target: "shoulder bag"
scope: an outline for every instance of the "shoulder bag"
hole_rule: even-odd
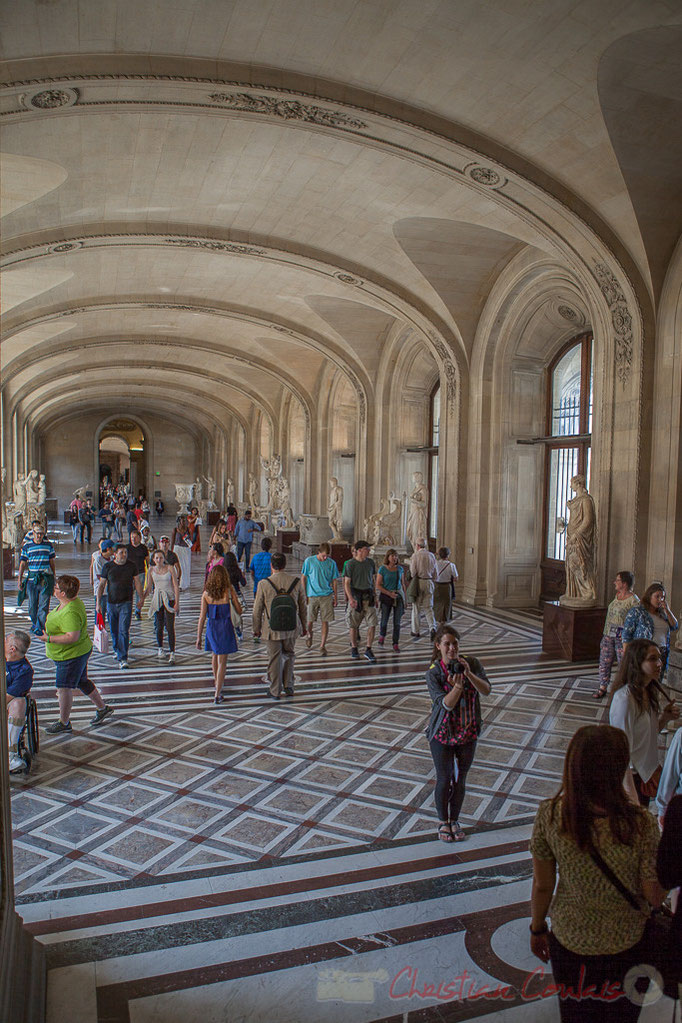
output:
[[[678,995],[679,953],[673,946],[672,927],[672,914],[668,909],[652,910],[649,914],[643,909],[639,900],[623,883],[594,848],[589,855],[595,864],[630,905],[630,906],[647,918],[642,939],[643,950],[648,959],[648,963],[656,968],[662,976],[664,993],[669,998],[676,999]]]

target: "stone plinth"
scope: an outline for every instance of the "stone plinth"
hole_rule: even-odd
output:
[[[298,541],[293,543],[291,552],[293,556],[303,562],[306,558],[317,554],[319,549],[319,545],[311,545],[302,541]]]
[[[260,550],[262,546],[262,542],[263,538],[267,537],[272,540],[273,539],[272,535],[265,530],[263,523],[257,523],[262,526],[261,531],[253,533],[252,547],[252,551]]]
[[[220,511],[216,509],[214,510],[208,510],[206,514],[206,523],[210,526],[215,526],[218,522],[220,518]]]
[[[298,530],[291,530],[281,529],[277,531],[275,545],[277,552],[286,554],[291,552],[293,543],[301,539]]]
[[[301,514],[298,524],[301,538],[301,542],[310,545],[318,545],[323,542],[330,540],[331,531],[328,516],[315,515],[309,514]]]
[[[12,579],[14,575],[14,553],[12,547],[3,547],[3,579]]]
[[[670,652],[668,662],[666,680],[666,685],[682,695],[682,650],[674,648]]]
[[[349,544],[336,542],[330,543],[331,551],[331,558],[335,561],[340,572],[342,571],[344,563],[351,557],[351,548]]]
[[[387,550],[396,550],[399,564],[404,565],[409,561],[410,555],[406,546],[375,545],[371,550],[370,555],[378,567],[384,563]]]
[[[544,602],[543,609],[543,637],[542,648],[544,652],[572,662],[576,661],[598,659],[600,643],[603,632],[606,609],[598,607],[581,609],[565,607],[556,602]]]
[[[58,511],[58,503],[57,499],[45,499],[45,513],[48,521],[54,521],[58,519],[59,512]]]

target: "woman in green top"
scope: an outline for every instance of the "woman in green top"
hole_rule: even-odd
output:
[[[379,645],[383,645],[387,634],[389,617],[393,612],[393,623],[392,636],[393,648],[395,652],[400,652],[399,642],[401,620],[404,612],[406,599],[403,568],[398,563],[398,555],[396,549],[390,548],[386,553],[383,565],[379,568],[376,580],[376,589],[379,594],[381,613]]]
[[[530,847],[533,859],[533,883],[531,899],[530,945],[532,953],[545,963],[551,960],[554,982],[558,989],[560,1016],[563,1023],[585,1021],[604,1023],[635,1023],[642,1008],[630,999],[632,975],[625,980],[631,968],[650,962],[642,935],[651,906],[660,906],[665,892],[656,879],[656,857],[659,835],[656,818],[630,800],[622,784],[630,757],[627,737],[620,729],[604,725],[581,727],[572,738],[565,758],[562,788],[554,798],[542,802],[537,812]],[[631,893],[640,910],[630,904],[597,862],[599,858]],[[545,919],[551,915],[551,932]]]
[[[46,643],[46,656],[55,662],[57,695],[59,706],[59,719],[46,727],[45,731],[49,734],[71,732],[70,715],[76,688],[91,699],[98,710],[90,724],[99,725],[114,709],[105,704],[98,690],[88,677],[87,664],[93,646],[88,633],[87,618],[84,603],[77,597],[81,583],[78,578],[70,575],[61,575],[56,579],[54,593],[59,605],[47,615],[44,633],[38,637]]]

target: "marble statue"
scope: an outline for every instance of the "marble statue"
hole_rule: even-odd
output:
[[[258,505],[258,481],[253,473],[248,473],[247,500],[250,508],[254,514]]]
[[[226,496],[227,506],[234,505],[235,497],[235,487],[232,478],[228,477],[226,483]]]
[[[45,477],[41,476],[39,481],[39,475],[37,469],[32,469],[26,477],[25,485],[27,504],[25,515],[26,524],[35,521],[39,521],[46,530],[47,527],[47,517],[45,505]],[[40,480],[42,480],[42,500],[41,497],[41,485]]]
[[[328,510],[329,524],[332,531],[332,541],[339,542],[343,542],[343,511],[344,489],[339,485],[337,477],[332,477],[330,480],[331,489],[330,490]]]
[[[392,491],[388,498],[381,501],[379,512],[369,516],[365,521],[364,526],[365,537],[372,546],[381,546],[392,547],[400,545],[401,539],[402,513],[402,502],[396,499],[395,495]]]
[[[203,499],[203,486],[202,481],[200,476],[197,476],[193,486],[194,486],[194,491],[193,496],[196,501],[199,501]]]
[[[423,480],[423,473],[417,470],[413,475],[413,489],[409,498],[409,507],[407,523],[407,537],[414,550],[416,550],[416,543],[419,538],[428,536],[427,523],[427,514],[429,493],[426,485]]]
[[[280,455],[274,455],[268,460],[262,457],[260,458],[261,465],[266,475],[267,494],[266,505],[266,511],[270,514],[281,508],[282,463]]]
[[[213,477],[209,476],[210,477],[203,477],[207,485],[207,500],[210,508],[216,508],[216,499],[217,491],[216,482]]]
[[[189,503],[193,500],[195,483],[185,484],[175,483],[175,499],[178,504],[178,514],[187,514],[189,510]]]
[[[560,598],[560,605],[571,607],[588,607],[596,605],[595,551],[596,513],[593,499],[586,489],[585,476],[578,474],[570,479],[570,485],[576,496],[568,501],[569,518],[566,530],[566,591]]]
[[[36,469],[31,469],[27,475],[25,480],[26,500],[29,506],[33,505],[38,506],[39,500],[38,473]]]
[[[44,507],[46,503],[46,477],[44,474],[40,474],[39,478],[38,495],[38,504]]]
[[[75,490],[73,493],[74,500],[77,499],[83,502],[86,500],[86,492],[91,490],[92,488],[90,484],[85,484]],[[126,487],[126,492],[129,493],[130,491],[128,484]]]
[[[2,543],[3,547],[8,547],[12,546],[12,534],[13,514],[12,503],[3,501],[2,504]]]
[[[290,486],[288,481],[285,477],[280,477],[278,506],[282,516],[284,528],[291,529],[294,524],[293,512],[291,502]]]
[[[19,472],[13,484],[14,504],[14,515],[22,515],[26,512],[27,501],[26,488],[24,474]]]

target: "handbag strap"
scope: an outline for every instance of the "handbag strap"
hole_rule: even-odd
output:
[[[635,896],[631,891],[618,877],[603,859],[596,849],[592,849],[589,854],[591,859],[611,883],[634,909],[638,912],[648,917],[650,915],[642,909],[641,905]]]

